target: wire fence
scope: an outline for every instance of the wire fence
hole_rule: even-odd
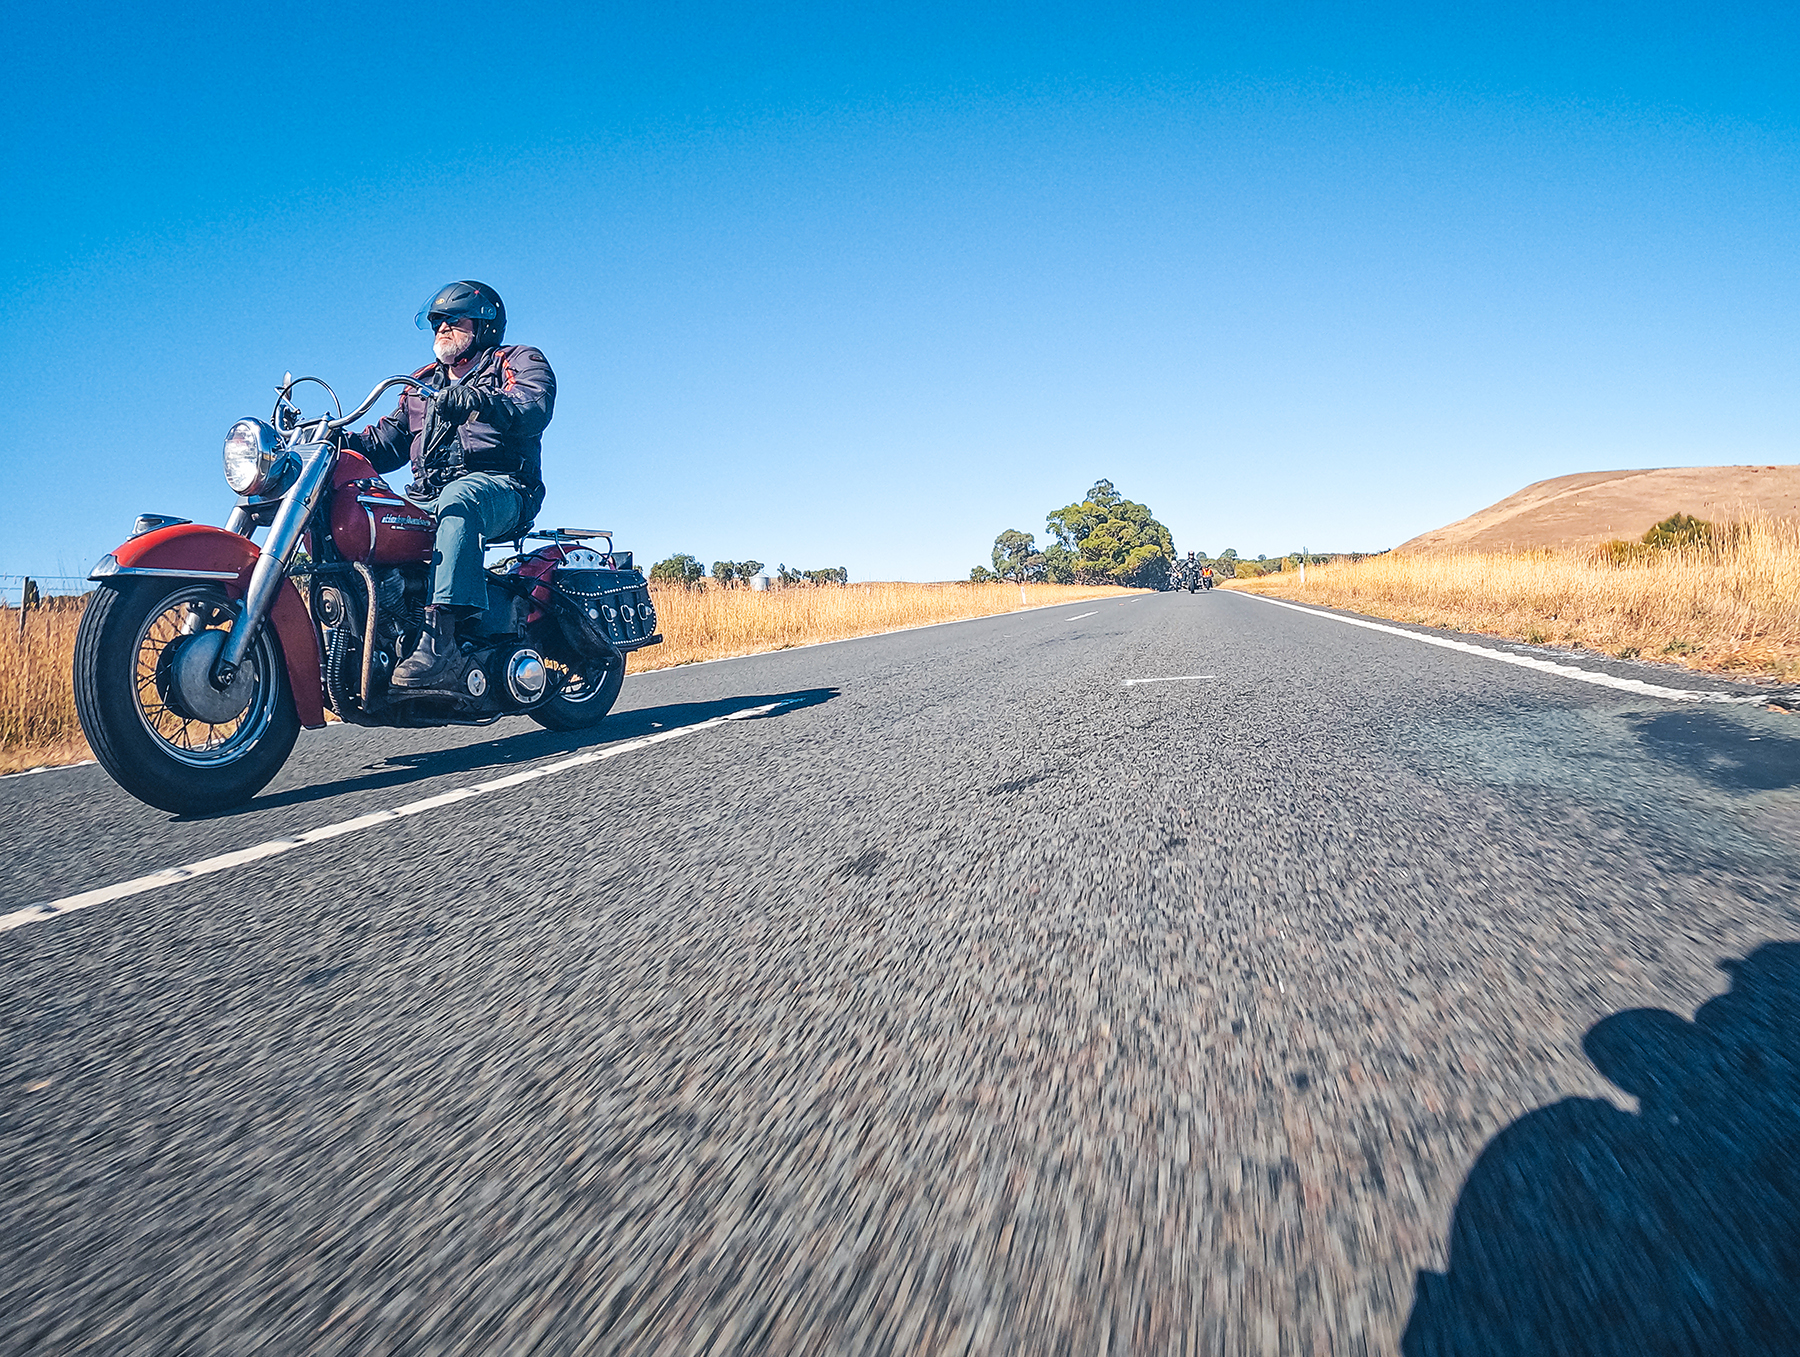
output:
[[[0,575],[0,606],[19,608],[27,604],[35,606],[53,598],[78,596],[91,590],[95,586],[85,578],[48,575]]]

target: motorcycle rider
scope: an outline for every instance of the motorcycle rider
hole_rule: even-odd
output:
[[[555,376],[540,349],[503,344],[507,314],[498,293],[484,283],[464,279],[441,288],[416,315],[417,326],[432,333],[435,361],[412,374],[437,391],[430,399],[409,386],[394,413],[344,439],[344,446],[367,457],[378,471],[391,471],[410,461],[413,481],[405,493],[437,519],[432,586],[423,632],[414,651],[394,669],[390,682],[394,687],[433,690],[457,689],[468,668],[457,637],[458,627],[485,610],[488,602],[483,563],[483,540],[524,532],[542,505],[541,434],[553,416]]]

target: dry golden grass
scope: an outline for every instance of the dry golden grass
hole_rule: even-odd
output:
[[[875,583],[762,591],[708,587],[689,591],[678,587],[651,586],[664,644],[631,654],[630,670],[636,672],[733,655],[751,654],[917,626],[1004,613],[1032,607],[1134,592],[1123,588],[1027,584],[1022,603],[1020,585],[956,583]]]
[[[1121,588],[1026,585],[1024,604],[1017,585],[887,583],[778,590],[652,588],[665,643],[631,655],[630,671],[642,672],[705,659],[762,652],[940,622],[1005,613],[1016,609],[1133,592]],[[18,609],[0,610],[0,775],[44,764],[72,762],[90,757],[75,714],[71,690],[72,651],[81,611],[71,608],[45,608],[26,613],[22,629]]]
[[[1494,634],[1534,643],[1575,644],[1620,657],[1664,659],[1707,671],[1752,671],[1789,679],[1800,673],[1800,523],[1753,516],[1716,545],[1656,552],[1641,561],[1617,566],[1590,552],[1403,553],[1308,569],[1304,587],[1295,570],[1234,584],[1230,587],[1441,628]]]
[[[90,757],[74,708],[71,687],[72,653],[81,613],[79,606],[38,608],[25,613],[13,608],[0,609],[0,775],[44,764],[73,762]]]

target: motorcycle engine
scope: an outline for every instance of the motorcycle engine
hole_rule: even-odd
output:
[[[527,708],[542,698],[548,686],[549,672],[542,655],[530,645],[506,642],[496,646],[477,649],[469,653],[469,663],[464,679],[464,690],[454,699],[467,714]]]

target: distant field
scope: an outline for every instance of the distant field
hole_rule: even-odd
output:
[[[758,592],[740,589],[651,587],[665,643],[631,655],[628,670],[640,672],[708,659],[768,651],[934,623],[998,614],[1038,606],[1134,592],[1116,587],[1077,587],[1042,584],[1018,585],[872,583]],[[17,608],[0,609],[0,775],[46,764],[73,762],[90,757],[75,715],[71,689],[72,654],[80,607],[37,609],[22,616]]]
[[[1619,657],[1667,660],[1705,671],[1766,673],[1784,679],[1800,678],[1800,523],[1754,516],[1716,544],[1657,552],[1630,564],[1614,565],[1597,553],[1580,551],[1400,551],[1355,562],[1309,568],[1304,586],[1294,570],[1227,586],[1439,628],[1488,633],[1534,643],[1576,644]]]

